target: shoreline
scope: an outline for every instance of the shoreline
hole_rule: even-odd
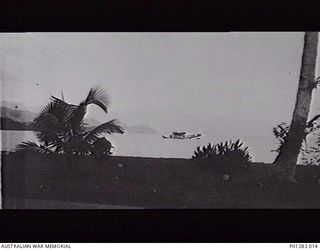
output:
[[[207,136],[199,140],[169,140],[163,139],[158,135],[150,135],[131,133],[127,133],[122,135],[114,134],[105,137],[116,147],[112,150],[115,156],[149,157],[154,158],[180,158],[187,159],[191,158],[198,146],[202,147],[207,145],[211,142],[218,142],[233,139],[229,136],[225,137],[221,137],[217,135]],[[252,138],[243,138],[244,144],[249,147],[254,160],[262,162],[272,162],[276,156],[274,152],[269,152],[275,147],[273,142],[274,138],[270,137],[266,139],[262,138]],[[11,131],[7,130],[2,132],[3,140],[2,149],[8,151],[13,150],[16,145],[24,141],[31,141],[38,142],[38,141],[33,131]]]

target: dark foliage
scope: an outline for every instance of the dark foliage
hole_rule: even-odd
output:
[[[97,88],[92,88],[85,100],[78,105],[70,104],[56,97],[51,97],[51,102],[44,107],[40,113],[34,120],[34,129],[39,140],[40,144],[32,142],[24,142],[17,146],[17,151],[26,150],[44,154],[53,154],[51,153],[83,156],[96,155],[111,155],[112,143],[102,136],[103,133],[121,133],[125,132],[115,119],[105,123],[91,130],[89,130],[84,122],[84,118],[86,114],[88,105],[94,104],[101,108],[106,114],[108,110],[107,107],[110,102],[108,96],[104,90]]]
[[[307,123],[306,128],[304,133],[304,137],[300,151],[302,163],[306,165],[319,165],[320,163],[320,124],[318,123],[320,115],[317,115]],[[271,151],[280,153],[285,145],[288,134],[291,126],[284,122],[282,123],[273,128],[273,133],[278,140],[278,145],[277,149]],[[311,136],[317,138],[315,144],[308,140]]]
[[[237,142],[228,141],[221,143],[213,145],[210,142],[208,146],[203,146],[202,148],[198,147],[197,148],[192,157],[194,159],[207,159],[211,162],[217,165],[234,166],[246,166],[253,160],[249,152],[248,147],[243,147],[243,143],[239,140],[235,141]]]
[[[278,140],[279,141],[278,148],[274,150],[272,150],[272,152],[276,152],[280,153],[282,150],[285,144],[286,139],[289,131],[290,127],[287,123],[283,122],[282,123],[273,128],[273,133]]]
[[[306,165],[320,165],[320,135],[318,132],[316,135],[315,133],[316,139],[315,143],[313,143],[313,145],[310,143],[305,142],[304,148],[302,148],[301,157],[302,163]]]

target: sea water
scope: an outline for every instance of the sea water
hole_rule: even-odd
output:
[[[112,143],[114,147],[113,152],[114,155],[123,156],[157,157],[166,158],[191,158],[194,152],[199,145],[201,147],[210,144],[219,143],[228,140],[234,140],[241,139],[245,146],[248,146],[254,161],[270,163],[274,160],[277,154],[270,151],[277,148],[277,140],[272,137],[242,137],[244,138],[210,135],[204,135],[199,139],[187,139],[183,140],[179,139],[165,139],[159,134],[147,134],[125,133],[123,134],[104,134]],[[14,149],[18,144],[24,141],[33,141],[38,142],[34,132],[30,131],[25,131],[1,130],[1,150],[9,151]]]

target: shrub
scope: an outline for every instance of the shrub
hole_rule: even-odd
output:
[[[320,166],[320,135],[318,134],[316,134],[317,138],[316,142],[312,143],[314,145],[312,146],[308,145],[311,143],[305,143],[303,148],[301,148],[301,158],[302,164],[307,165],[315,165]]]
[[[282,123],[273,128],[273,133],[278,140],[279,142],[277,149],[270,151],[272,152],[276,152],[280,153],[285,144],[286,138],[288,134],[290,127],[287,123],[283,122]]]
[[[192,157],[194,159],[207,159],[214,163],[214,164],[226,166],[235,166],[233,165],[242,166],[246,166],[252,162],[252,158],[249,152],[248,147],[243,147],[243,143],[239,140],[235,141],[237,142],[228,141],[221,143],[213,145],[210,142],[208,146],[203,146],[202,148],[198,147],[197,148]]]
[[[317,115],[307,123],[306,128],[304,134],[304,138],[300,150],[300,154],[302,163],[306,165],[320,165],[320,128],[319,121],[320,115]],[[288,133],[290,129],[290,125],[284,122],[273,128],[273,133],[278,140],[278,145],[277,149],[270,151],[280,153],[281,153],[285,144]],[[309,137],[315,137],[318,139],[315,144]],[[279,155],[278,155],[274,162],[276,162]]]

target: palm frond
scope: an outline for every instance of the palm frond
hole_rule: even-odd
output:
[[[49,129],[51,127],[56,128],[56,127],[59,122],[57,118],[54,114],[50,113],[45,113],[45,112],[43,113],[37,117],[34,121],[35,128],[41,130],[45,129]]]
[[[46,147],[42,145],[38,145],[37,143],[29,141],[25,142],[23,142],[16,146],[15,150],[18,151],[20,151],[25,150],[34,152],[44,154],[54,153],[51,150]]]
[[[17,146],[17,150],[29,150],[41,153],[59,153],[85,155],[93,154],[93,151],[107,148],[111,149],[112,147],[111,143],[102,139],[101,133],[124,133],[124,129],[116,120],[112,120],[97,127],[90,132],[86,132],[84,120],[87,110],[87,106],[91,104],[96,104],[106,112],[110,101],[106,91],[99,88],[91,88],[88,95],[85,100],[78,105],[75,105],[65,102],[63,92],[62,93],[62,100],[52,95],[50,103],[45,106],[34,120],[35,130],[37,138],[39,139],[40,145],[30,141],[22,143]],[[103,152],[111,153],[108,150]]]
[[[108,107],[110,104],[110,98],[107,92],[104,90],[98,87],[94,88],[91,88],[86,99],[83,103],[83,104],[87,105],[91,104],[95,104],[101,108],[102,109],[107,113],[108,111]]]
[[[108,96],[106,91],[97,87],[95,88],[91,88],[85,100],[86,101],[81,102],[72,112],[72,128],[74,131],[78,131],[83,125],[83,121],[87,111],[87,106],[91,104],[95,104],[101,108],[102,109],[107,113],[107,108],[110,103],[109,96]]]
[[[315,122],[320,118],[320,114],[315,116],[307,123],[307,128],[309,128],[313,127]]]
[[[55,108],[59,110],[65,114],[67,120],[70,117],[74,111],[77,110],[78,106],[73,104],[70,104],[66,102],[65,101],[53,96],[51,96],[51,100],[52,100],[55,106]]]
[[[41,131],[42,130],[54,130],[56,131],[66,127],[73,111],[77,108],[77,106],[69,104],[53,96],[51,98],[52,101],[43,108],[40,113],[39,116],[34,119],[35,128]]]
[[[72,129],[77,132],[79,132],[80,128],[84,125],[84,118],[86,114],[87,110],[87,108],[85,104],[80,104],[73,112],[71,119]]]
[[[64,94],[62,89],[61,92],[61,97],[64,102],[65,100]]]
[[[102,133],[107,133],[111,134],[112,133],[124,133],[124,130],[121,125],[117,124],[117,120],[115,119],[112,120],[97,127],[92,130],[85,136],[85,140],[89,141],[96,140],[97,136],[101,134]]]

